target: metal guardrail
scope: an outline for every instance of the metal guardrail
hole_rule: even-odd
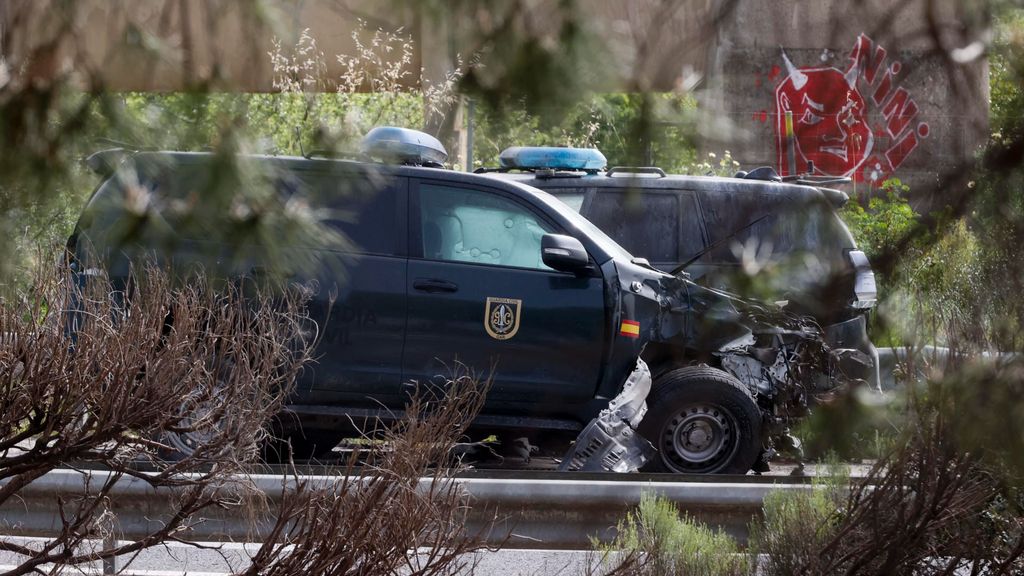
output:
[[[588,548],[591,535],[606,540],[614,535],[614,526],[639,503],[642,493],[656,493],[670,500],[691,517],[717,527],[745,541],[751,520],[760,516],[765,495],[774,490],[793,491],[814,490],[812,485],[805,483],[750,481],[735,476],[730,482],[599,480],[574,478],[572,473],[561,479],[485,478],[460,477],[449,480],[458,483],[471,498],[467,528],[473,533],[484,534],[490,543],[504,542],[507,547],[559,549]],[[34,481],[0,508],[0,533],[18,536],[51,536],[60,526],[58,498],[68,499],[90,493],[89,486],[100,486],[110,473],[103,471],[56,470]],[[241,507],[204,510],[203,521],[181,536],[196,541],[259,541],[274,519],[271,514],[294,481],[281,475],[253,475],[240,478],[266,497],[269,513],[253,516],[252,510]],[[122,477],[110,495],[110,511],[116,516],[120,539],[139,538],[155,528],[170,515],[175,488],[155,488],[136,477]],[[338,481],[337,476],[309,476],[302,478],[315,484]],[[423,479],[420,488],[429,487],[429,479]]]
[[[878,348],[881,389],[886,390],[891,390],[898,387],[897,371],[906,372],[908,368],[914,368],[915,374],[901,374],[900,381],[906,381],[909,377],[922,382],[925,378],[925,366],[944,368],[950,360],[951,352],[949,348],[930,345],[884,348]],[[1018,352],[988,352],[980,355],[980,359],[992,361],[1009,361],[1020,356]]]

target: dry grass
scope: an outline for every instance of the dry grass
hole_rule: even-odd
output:
[[[406,409],[406,418],[383,433],[385,450],[369,455],[369,464],[358,468],[350,465],[344,475],[318,486],[298,477],[279,510],[276,524],[245,574],[279,576],[298,574],[338,575],[377,574],[427,575],[464,573],[472,568],[473,552],[483,548],[481,535],[468,533],[464,524],[469,505],[467,494],[452,478],[462,465],[451,450],[481,408],[489,381],[482,384],[475,378],[463,373],[450,378],[443,388],[419,389]],[[362,456],[353,454],[351,464]]]
[[[767,555],[763,570],[768,576],[854,574],[903,574],[926,575],[965,574],[1019,574],[1024,572],[1024,522],[1011,466],[1019,454],[995,454],[1003,449],[990,443],[995,436],[983,434],[989,444],[984,447],[971,441],[977,431],[969,429],[974,418],[964,410],[975,405],[977,398],[967,403],[959,392],[966,385],[976,389],[979,382],[959,373],[941,382],[934,382],[919,390],[911,390],[906,425],[899,440],[880,458],[863,481],[851,483],[848,493],[832,489],[797,501],[777,502],[757,531],[759,551]],[[1001,382],[995,373],[988,373],[989,382]]]
[[[136,551],[183,535],[205,508],[235,504],[240,486],[234,475],[247,469],[265,435],[265,422],[280,410],[311,350],[302,335],[305,295],[295,290],[276,292],[233,283],[216,289],[201,275],[179,284],[158,267],[146,266],[117,286],[94,275],[81,287],[70,274],[52,270],[40,272],[29,291],[16,301],[0,301],[0,482],[0,505],[18,498],[18,493],[34,480],[55,469],[77,463],[100,465],[114,472],[107,483],[91,486],[88,496],[67,502],[54,497],[63,524],[41,549],[31,550],[0,539],[0,549],[18,553],[25,558],[9,575],[26,574],[43,564],[74,565]],[[104,551],[83,552],[82,542],[108,535],[111,529],[106,509],[111,490],[125,476],[135,476],[156,487],[179,487],[176,512],[163,526],[142,539]],[[184,437],[196,440],[192,453],[177,452],[167,440]],[[139,461],[154,465],[156,472],[138,472]]]

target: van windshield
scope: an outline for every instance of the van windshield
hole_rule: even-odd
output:
[[[553,194],[559,200],[563,202],[572,209],[578,213],[581,212],[585,196],[583,191],[564,192],[553,190],[548,190],[548,192]]]

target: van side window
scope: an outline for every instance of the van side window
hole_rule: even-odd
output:
[[[647,258],[650,262],[675,263],[680,261],[680,198],[676,193],[630,192],[609,191],[598,189],[586,216],[635,256]],[[697,242],[700,243],[700,230],[695,228]],[[701,247],[691,250],[688,245],[687,251],[696,252]],[[688,211],[692,211],[692,199]]]
[[[735,244],[745,244],[752,234],[761,239],[763,226],[769,223],[764,221],[744,230],[740,230],[763,215],[765,211],[758,207],[756,200],[751,198],[751,193],[722,190],[715,190],[711,192],[702,192],[701,202],[710,244],[721,242],[718,247],[705,256],[704,260],[722,263],[735,263],[740,261],[732,249]]]
[[[423,252],[425,259],[550,270],[541,260],[541,236],[552,231],[552,227],[519,204],[495,194],[478,190],[431,184],[421,184],[419,197]]]
[[[580,188],[544,188],[545,191],[554,196],[578,213],[581,213],[585,198],[588,189]]]
[[[756,196],[735,192],[716,191],[702,195],[701,202],[704,209],[708,232],[712,242],[725,238],[739,229],[743,229],[710,254],[712,261],[729,262],[739,261],[733,250],[734,245],[755,245],[761,254],[781,258],[804,252],[827,253],[823,248],[842,244],[842,236],[839,229],[835,224],[836,218],[825,201],[812,198],[803,199],[776,194],[765,194]]]
[[[678,190],[681,214],[681,229],[679,263],[686,261],[696,255],[706,247],[701,214],[697,202],[695,194],[690,191]]]

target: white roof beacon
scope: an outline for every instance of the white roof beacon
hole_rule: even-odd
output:
[[[442,167],[448,156],[447,151],[438,139],[428,134],[415,130],[405,128],[381,126],[372,129],[363,138],[361,144],[361,152],[366,156],[376,161],[387,163],[432,167]]]

